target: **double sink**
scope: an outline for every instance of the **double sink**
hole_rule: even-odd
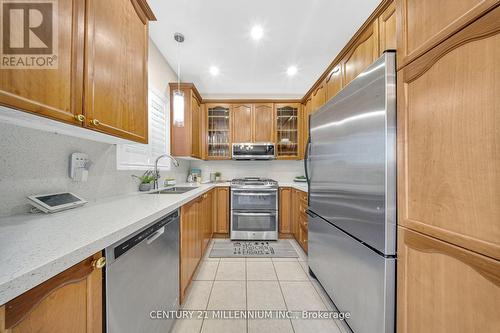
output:
[[[174,186],[174,187],[164,189],[157,191],[151,192],[148,194],[182,194],[198,188],[199,187],[186,187]]]

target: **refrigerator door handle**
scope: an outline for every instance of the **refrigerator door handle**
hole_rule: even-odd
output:
[[[306,209],[305,212],[307,215],[313,218],[317,217],[319,215],[317,215],[308,209]]]
[[[309,167],[308,169],[309,161],[309,153],[310,151],[311,139],[309,135],[308,140],[306,146],[305,154],[304,158],[304,162],[305,174],[308,185],[309,186],[310,179],[309,176]]]

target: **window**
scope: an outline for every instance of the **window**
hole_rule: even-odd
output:
[[[160,155],[170,151],[169,105],[167,97],[153,89],[149,89],[148,97],[149,131],[149,140],[147,145],[143,144],[117,144],[117,170],[145,170],[153,168],[155,159]],[[161,159],[158,165],[160,170],[170,170],[171,166],[169,159]]]

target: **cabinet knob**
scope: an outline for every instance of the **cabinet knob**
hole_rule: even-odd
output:
[[[92,261],[92,266],[97,269],[101,269],[105,266],[106,262],[106,258],[104,257],[99,257],[101,258]]]
[[[85,116],[82,114],[77,114],[79,115],[75,115],[74,118],[78,121],[83,123],[85,120]]]
[[[99,126],[100,125],[100,121],[97,119],[92,119],[90,122],[91,124],[95,126]]]

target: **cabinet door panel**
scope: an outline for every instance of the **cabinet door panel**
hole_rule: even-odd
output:
[[[276,121],[276,157],[279,159],[300,159],[302,155],[301,151],[302,147],[302,126],[303,117],[300,103],[275,103]]]
[[[379,18],[379,25],[380,47],[380,55],[386,50],[396,50],[396,7],[393,1],[384,11]]]
[[[147,58],[148,36],[147,22],[142,21],[133,4],[136,0],[129,1],[113,0],[102,1],[87,0],[87,34],[86,39],[87,45],[85,62],[86,66],[85,88],[85,108],[87,119],[87,126],[99,131],[143,143],[148,142],[147,77]],[[98,121],[98,125],[92,123],[94,119]]]
[[[497,4],[499,0],[443,0],[439,1],[433,0],[398,0],[398,9],[400,12],[397,19],[400,20],[398,32],[398,66],[401,68],[410,62],[450,36],[483,14]],[[421,19],[425,17],[425,22]]]
[[[274,142],[274,108],[272,103],[267,103],[263,104],[259,103],[260,104],[254,104],[254,111],[253,118],[254,116],[253,125],[253,129],[254,135],[253,142]]]
[[[191,141],[192,143],[192,148],[191,155],[197,158],[201,158],[201,125],[202,121],[201,104],[197,99],[191,91],[191,103],[192,113],[191,117],[192,121],[192,129],[191,133],[192,137]]]
[[[326,101],[327,101],[334,96],[341,90],[343,86],[342,81],[342,67],[339,63],[339,65],[335,66],[330,73],[326,79]]]
[[[214,233],[229,233],[229,187],[224,187],[222,188],[216,188],[216,213],[214,223]]]
[[[312,98],[312,112],[314,112],[318,109],[325,104],[326,99],[325,82],[322,82],[314,92],[313,91]]]
[[[0,308],[0,331],[13,332],[94,332],[98,333],[102,331],[102,269],[93,267],[93,261],[101,258],[103,254],[99,253],[75,265],[10,301],[6,304],[4,308]]]
[[[410,228],[487,255],[500,259],[500,180],[500,152],[498,148],[500,141],[500,95],[498,89],[500,78],[500,7],[497,8],[399,71],[398,78],[398,171],[398,203],[399,223]]]
[[[377,59],[379,53],[378,50],[378,23],[376,19],[372,24],[371,23],[361,35],[345,58],[344,63],[344,85],[346,85],[360,74],[363,70]]]
[[[202,245],[204,252],[206,249],[212,237],[213,229],[214,204],[214,190],[210,190],[209,192],[205,194],[204,203],[203,208],[201,213],[204,217],[204,226],[203,245]]]
[[[342,65],[338,64],[340,65],[335,66],[327,77],[326,80],[326,99],[327,101],[334,96],[341,90],[342,90]]]
[[[232,113],[232,122],[233,126],[232,129],[233,143],[243,143],[252,142],[252,105],[248,104],[234,104],[231,109]]]
[[[193,274],[196,268],[197,260],[196,262],[197,250],[200,245],[197,245],[198,239],[196,231],[197,229],[197,201],[196,199],[181,207],[180,234],[180,287],[181,303],[183,302],[186,290],[191,280]]]
[[[34,113],[65,122],[81,125],[74,116],[82,113],[83,70],[84,28],[84,19],[85,5],[83,0],[67,1],[58,1],[58,26],[57,31],[58,43],[58,64],[57,69],[0,69],[0,104],[6,106]]]
[[[279,191],[279,233],[283,233],[286,234],[291,233],[291,214],[293,214],[292,209],[292,188],[280,188]]]
[[[398,269],[397,292],[398,316],[397,320],[398,332],[412,333],[453,332],[488,333],[498,332],[500,325],[500,317],[497,312],[500,307],[500,262],[418,233],[399,227],[398,234]]]

